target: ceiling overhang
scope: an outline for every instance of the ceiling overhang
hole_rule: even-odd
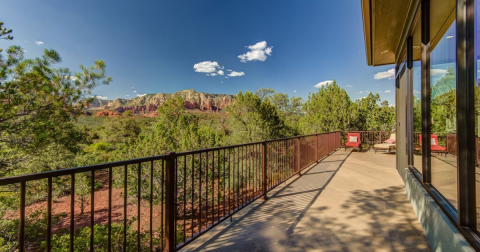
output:
[[[412,31],[411,27],[421,0],[361,0],[362,6],[362,13],[367,64],[371,66],[377,66],[390,64],[394,64],[399,56],[404,42]],[[446,0],[442,1],[436,1],[431,5],[430,16],[430,28],[431,48],[433,48],[454,20],[455,18],[455,0]]]

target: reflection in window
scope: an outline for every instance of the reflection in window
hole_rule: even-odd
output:
[[[419,141],[419,136],[421,133],[422,126],[421,123],[421,23],[420,19],[416,24],[412,36],[412,47],[413,45],[412,52],[413,60],[412,77],[413,81],[412,86],[412,91],[413,125],[412,129],[413,131],[413,165],[421,174],[422,170],[422,164],[421,147]]]
[[[456,33],[456,22],[453,22],[431,53],[431,121],[432,125],[431,146],[432,155],[431,159],[432,183],[437,190],[455,207],[457,207],[457,172],[456,168],[457,162],[456,137],[456,48],[455,31]]]
[[[414,164],[417,170],[422,174],[422,163],[421,148],[419,140],[419,135],[420,137],[422,127],[421,122],[421,61],[414,61],[413,64],[413,122],[414,140],[413,138],[414,146]],[[415,46],[414,49],[415,52]]]

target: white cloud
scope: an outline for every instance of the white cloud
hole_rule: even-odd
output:
[[[385,93],[391,93],[391,90],[386,90]]]
[[[350,85],[347,85],[348,88],[352,88],[354,86]]]
[[[292,91],[295,93],[298,91],[296,90]]]
[[[363,92],[364,91],[360,91],[359,93],[358,91],[358,94],[362,94]]]
[[[228,69],[225,71],[232,72],[234,70]]]
[[[129,97],[127,96],[131,96],[127,94],[126,96]]]
[[[23,52],[26,53],[27,53],[27,50],[24,50],[23,48]]]
[[[133,86],[132,89],[134,88]]]
[[[229,77],[225,76],[226,79],[229,79],[227,78]]]
[[[210,76],[213,76],[211,77],[218,75],[215,73],[211,73]]]
[[[105,96],[96,96],[97,99],[104,100],[109,98]]]
[[[146,95],[147,94],[138,94],[135,96],[140,97],[142,97]]]
[[[422,91],[414,90],[413,93],[416,94],[420,94],[421,92]]]
[[[210,74],[206,74],[206,76],[210,76]]]
[[[250,51],[237,57],[241,60],[240,61],[245,63],[248,61],[264,61],[267,59],[267,55],[271,56],[273,46],[267,47],[267,43],[266,41],[262,41],[255,44],[256,45],[251,45],[247,47]]]
[[[431,75],[445,75],[448,71],[449,70],[443,69],[431,69]]]
[[[220,82],[223,83],[223,81]]]
[[[224,75],[224,71],[223,70],[219,70],[217,73],[220,75]]]
[[[227,75],[230,77],[237,77],[245,75],[245,73],[243,71],[241,72],[232,71],[230,74]]]
[[[194,64],[193,68],[195,71],[196,72],[207,73],[211,73],[216,72],[217,68],[220,68],[219,64],[217,62],[213,61],[203,61],[205,62],[201,62]]]
[[[133,93],[136,93],[138,91],[133,91]]]
[[[374,79],[378,79],[391,78],[395,76],[395,71],[392,67],[392,69],[382,72],[380,72],[374,75]]]
[[[319,88],[320,88],[325,85],[328,84],[334,83],[333,82],[333,80],[328,80],[320,82],[319,83],[314,86],[314,87]]]
[[[39,46],[44,44],[44,42],[40,41],[35,41],[36,44],[39,45]]]

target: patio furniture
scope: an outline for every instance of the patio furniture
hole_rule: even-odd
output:
[[[391,134],[389,139],[385,140],[383,143],[377,144],[374,145],[375,155],[378,149],[382,150],[386,150],[390,155],[392,149],[395,149],[396,145],[395,143],[396,141],[396,136],[395,134]]]
[[[440,146],[438,140],[438,136],[434,134],[431,134],[431,150],[432,154],[434,152],[440,153],[442,156],[442,153],[445,153],[445,155],[447,154],[446,147]],[[420,145],[422,145],[422,136],[421,134],[419,135]]]
[[[361,146],[361,142],[360,133],[348,133],[347,140],[344,145],[345,150],[346,152],[346,148],[355,148],[359,151],[361,151],[362,147]]]

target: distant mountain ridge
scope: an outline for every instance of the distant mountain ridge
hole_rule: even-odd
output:
[[[141,114],[154,113],[156,112],[157,108],[170,98],[180,96],[184,101],[184,105],[186,109],[205,111],[211,111],[218,112],[231,104],[233,99],[233,95],[225,94],[214,94],[202,92],[197,92],[193,89],[188,89],[186,90],[182,90],[172,94],[163,93],[149,94],[139,97],[134,97],[130,99],[124,99],[120,98],[113,100],[105,100],[95,99],[90,105],[89,110],[115,110],[120,113],[121,113],[127,110],[131,110],[135,113]]]

